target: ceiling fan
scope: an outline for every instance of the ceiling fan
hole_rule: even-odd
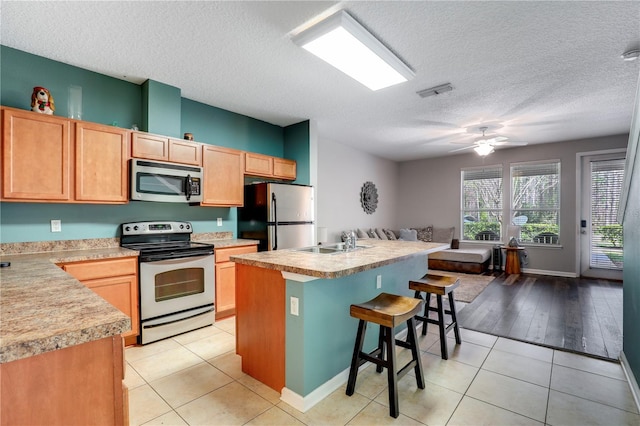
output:
[[[481,156],[485,156],[493,152],[495,147],[507,145],[512,146],[523,146],[528,144],[525,142],[509,142],[507,137],[495,135],[485,135],[486,130],[488,130],[488,127],[480,127],[479,130],[482,131],[482,136],[475,139],[473,144],[468,146],[450,151],[450,153],[473,149]]]

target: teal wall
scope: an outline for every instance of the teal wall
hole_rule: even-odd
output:
[[[34,86],[43,86],[50,90],[55,101],[55,115],[68,117],[68,90],[71,85],[82,87],[82,120],[110,125],[115,123],[120,127],[129,128],[134,124],[140,125],[142,119],[141,112],[141,104],[142,98],[140,86],[93,72],[0,45],[1,66],[0,75],[0,101],[2,105],[22,109],[30,110],[31,93]]]
[[[1,105],[30,110],[30,99],[33,86],[44,86],[52,92],[56,106],[55,116],[67,116],[68,88],[73,85],[82,87],[83,120],[126,128],[136,124],[141,130],[150,125],[150,132],[180,138],[186,132],[193,133],[196,141],[276,156],[284,156],[284,128],[258,120],[180,97],[180,89],[150,80],[141,85],[134,84],[4,46],[0,46],[0,101]],[[115,237],[119,223],[135,220],[158,219],[176,219],[192,221],[196,232],[237,232],[236,208],[195,207],[179,204],[132,202],[126,205],[51,204],[37,203],[14,203],[2,202],[0,206],[0,243]],[[62,233],[50,233],[50,219],[61,219]],[[223,227],[218,227],[215,220],[219,217],[223,218]],[[310,162],[296,154],[298,163]],[[168,126],[161,129],[162,122]],[[305,139],[298,135],[297,140]]]
[[[303,122],[288,126],[284,128],[284,151],[282,156],[287,159],[296,160],[297,176],[295,183],[309,185],[310,181],[310,134],[309,121],[303,121]]]
[[[255,152],[267,155],[283,156],[283,128],[259,120],[187,99],[183,98],[181,105],[181,123],[182,133],[192,133],[195,141],[220,146]]]
[[[640,150],[637,151],[635,161],[635,169],[625,171],[633,176],[630,186],[624,219],[624,260],[623,283],[623,351],[626,358],[638,383],[640,384],[640,334],[638,330],[640,323]]]
[[[408,281],[417,276],[423,276],[427,270],[426,256],[416,256],[405,261],[345,277],[334,279],[321,279],[304,283],[286,280],[286,300],[293,296],[299,298],[299,316],[292,316],[289,311],[289,302],[285,303],[286,307],[286,387],[301,396],[307,396],[317,388],[349,367],[353,351],[358,321],[350,316],[350,304],[370,300],[382,292],[413,296],[408,287]],[[367,329],[365,349],[369,351],[376,347],[378,330],[377,325],[370,325]],[[376,275],[382,275],[382,289],[376,289]]]
[[[142,123],[141,130],[156,134],[178,138],[182,138],[180,123],[181,117],[181,89],[151,80],[147,80],[141,85],[142,97]]]

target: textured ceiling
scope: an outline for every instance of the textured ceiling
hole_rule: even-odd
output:
[[[545,2],[368,2],[217,2],[209,1],[125,2],[1,1],[1,44],[139,84],[148,78],[180,88],[184,97],[283,126],[311,118],[317,122],[320,141],[328,139],[395,161],[444,155],[477,137],[481,125],[488,123],[510,141],[536,144],[625,133],[629,131],[640,61],[623,62],[620,53],[640,46],[640,2],[585,2],[567,1]],[[289,33],[329,9],[346,9],[406,62],[416,72],[416,78],[406,83],[373,92],[291,43]],[[449,82],[455,90],[435,97],[419,98],[416,91]]]

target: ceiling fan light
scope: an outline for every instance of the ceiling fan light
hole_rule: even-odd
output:
[[[494,148],[492,145],[486,144],[481,144],[473,148],[480,156],[485,156],[493,152],[494,152]]]
[[[632,61],[637,60],[640,56],[640,49],[635,49],[624,52],[621,56],[621,58],[625,61]]]

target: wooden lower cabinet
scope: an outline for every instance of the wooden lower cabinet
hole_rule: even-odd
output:
[[[138,286],[138,261],[136,256],[123,258],[87,261],[59,265],[68,273],[98,294],[122,312],[131,318],[132,329],[123,335],[126,345],[134,344],[139,333]]]
[[[247,253],[252,253],[257,251],[257,245],[250,246],[232,247],[215,249],[215,268],[216,284],[215,299],[216,319],[220,319],[236,314],[236,276],[235,263],[229,260],[229,256]]]
[[[0,364],[0,425],[128,425],[128,393],[123,381],[124,377],[123,340],[121,336],[113,336],[73,346],[6,363]]]

